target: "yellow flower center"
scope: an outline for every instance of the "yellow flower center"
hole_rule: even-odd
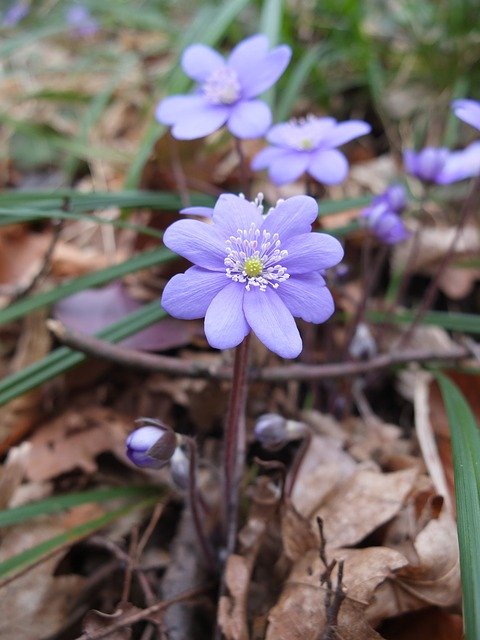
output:
[[[257,277],[261,275],[263,270],[263,264],[260,258],[254,256],[247,259],[244,264],[244,270],[247,276],[251,278]]]

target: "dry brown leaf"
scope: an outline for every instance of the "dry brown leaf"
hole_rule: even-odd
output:
[[[326,621],[324,601],[326,588],[320,585],[320,576],[326,570],[320,560],[318,550],[311,550],[296,563],[289,577],[279,601],[270,613],[267,640],[318,640]],[[335,555],[336,559],[345,559],[343,583],[348,596],[339,609],[337,636],[343,640],[377,640],[381,637],[368,623],[363,612],[372,598],[376,588],[393,572],[406,565],[407,562],[403,555],[391,549],[377,547],[368,549],[352,550],[336,550]],[[335,584],[336,577],[335,572],[332,578]]]
[[[370,469],[360,468],[356,473],[331,492],[313,512],[312,519],[319,517],[323,520],[326,540],[329,547],[334,548],[353,545],[359,542],[369,534],[395,516],[400,510],[406,498],[413,488],[418,474],[416,468],[387,474]]]
[[[104,452],[113,452],[119,459],[125,459],[124,448],[125,435],[132,429],[131,421],[110,409],[99,407],[93,407],[88,409],[67,411],[54,420],[45,424],[37,430],[30,440],[32,448],[27,465],[26,476],[30,481],[39,482],[45,481],[76,468],[82,469],[86,474],[92,474],[97,468],[95,457]]]
[[[282,519],[281,524],[283,551],[287,558],[293,562],[297,561],[307,552],[312,549],[318,548],[318,539],[313,530],[309,520],[297,512],[291,503],[287,502],[282,506]]]
[[[314,435],[297,476],[292,494],[292,503],[297,511],[304,516],[309,516],[322,500],[332,489],[338,483],[342,482],[354,472],[357,466],[353,458],[342,449],[342,443],[336,439]]]
[[[449,613],[435,607],[431,607],[426,609],[399,617],[388,621],[382,627],[382,632],[384,632],[388,640],[424,640],[428,639],[441,640],[461,640],[464,638],[462,616]]]

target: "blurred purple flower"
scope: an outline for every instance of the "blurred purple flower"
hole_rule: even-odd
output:
[[[469,99],[462,99],[460,100],[455,100],[452,104],[453,109],[457,117],[474,127],[480,130],[480,102]]]
[[[11,27],[15,26],[29,14],[30,8],[29,3],[21,0],[20,1],[13,3],[6,11],[3,17],[2,22],[2,26],[7,27]]]
[[[424,182],[439,184],[449,184],[478,175],[480,171],[480,142],[474,142],[462,150],[452,152],[442,147],[438,148],[428,147],[417,153],[411,150],[404,151],[404,164],[407,171]]]
[[[406,205],[406,192],[404,186],[399,184],[394,184],[387,188],[385,192],[373,199],[371,205],[362,211],[361,214],[365,224],[377,237],[382,242],[389,244],[396,244],[405,240],[410,234],[399,214],[402,212]]]
[[[255,138],[263,135],[271,123],[271,111],[266,103],[255,98],[273,85],[283,73],[291,57],[291,48],[284,44],[268,51],[268,38],[263,35],[256,35],[244,40],[235,47],[226,61],[218,52],[203,44],[194,44],[187,48],[182,55],[181,65],[186,75],[199,83],[197,92],[190,95],[175,95],[166,98],[159,103],[156,110],[156,117],[159,122],[166,125],[172,125],[172,134],[175,138],[187,140],[207,136],[226,124],[230,132],[238,138]]]
[[[317,201],[307,196],[296,196],[280,202],[264,217],[260,201],[250,202],[239,196],[224,193],[218,200],[213,211],[212,224],[194,220],[181,220],[172,224],[164,233],[164,243],[171,249],[195,264],[183,274],[177,274],[166,285],[161,302],[166,311],[177,318],[194,319],[205,317],[205,334],[211,346],[221,349],[236,347],[251,330],[272,351],[285,358],[295,358],[300,352],[303,344],[293,317],[299,317],[309,322],[321,323],[327,320],[334,311],[333,299],[320,272],[338,263],[343,258],[343,249],[336,239],[326,234],[311,233],[311,226],[318,214]]]
[[[131,433],[126,440],[126,454],[131,462],[140,467],[153,468],[158,469],[168,464],[174,453],[177,445],[177,441],[176,436],[173,430],[157,420],[151,419],[141,419],[137,421],[143,425]]]
[[[66,10],[66,21],[76,36],[82,38],[87,38],[96,34],[100,28],[98,21],[93,18],[88,8],[81,4],[73,5]]]
[[[325,184],[336,184],[342,182],[348,174],[348,162],[345,156],[335,148],[357,137],[369,133],[371,127],[366,122],[355,120],[339,123],[334,118],[309,116],[304,119],[290,121],[273,126],[265,137],[272,145],[259,152],[253,160],[251,165],[254,170],[268,169],[270,179],[277,186],[296,181],[305,171],[318,181]]]

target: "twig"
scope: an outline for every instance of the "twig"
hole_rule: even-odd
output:
[[[241,140],[235,137],[235,146],[239,161],[240,181],[241,189],[246,199],[250,199],[250,186],[248,172],[248,167],[243,149]]]
[[[174,376],[220,380],[232,380],[232,368],[223,366],[214,366],[210,363],[198,361],[182,360],[176,358],[145,353],[115,345],[95,337],[68,330],[59,321],[49,320],[46,324],[60,342],[87,355],[139,370],[164,373]],[[319,364],[299,363],[288,365],[249,370],[248,379],[275,382],[295,380],[312,380],[356,376],[383,369],[412,362],[446,361],[462,359],[471,356],[472,350],[466,346],[456,345],[448,350],[422,349],[409,349],[378,355],[366,361]]]
[[[337,579],[335,589],[333,588],[332,573],[337,563],[335,559],[329,563],[326,554],[326,540],[323,527],[323,520],[317,516],[317,523],[319,530],[320,541],[319,552],[320,559],[325,568],[325,570],[320,577],[320,584],[325,585],[326,589],[324,604],[325,604],[326,620],[324,628],[319,636],[318,640],[334,640],[336,636],[336,629],[338,622],[338,616],[341,605],[346,596],[343,584],[344,560],[338,561]]]
[[[193,599],[201,595],[211,588],[210,584],[203,587],[192,589],[184,592],[173,598],[159,602],[145,609],[128,614],[115,620],[107,629],[103,628],[96,632],[90,632],[81,634],[74,640],[101,640],[107,637],[115,631],[132,625],[140,621],[144,620],[176,603],[188,601]]]

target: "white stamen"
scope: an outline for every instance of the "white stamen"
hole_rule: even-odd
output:
[[[241,86],[236,71],[228,67],[221,67],[212,72],[202,86],[203,93],[209,102],[216,105],[229,105],[234,103],[240,98]]]
[[[247,291],[253,286],[258,287],[261,291],[265,291],[269,285],[276,289],[280,283],[286,281],[289,277],[287,269],[278,263],[288,256],[288,251],[281,249],[281,242],[277,233],[271,234],[265,230],[261,232],[253,222],[249,229],[237,229],[237,236],[231,236],[226,242],[226,248],[227,256],[224,261],[226,268],[226,275],[235,282],[245,283]],[[251,267],[257,259],[262,265],[261,273],[250,277],[245,269]]]

